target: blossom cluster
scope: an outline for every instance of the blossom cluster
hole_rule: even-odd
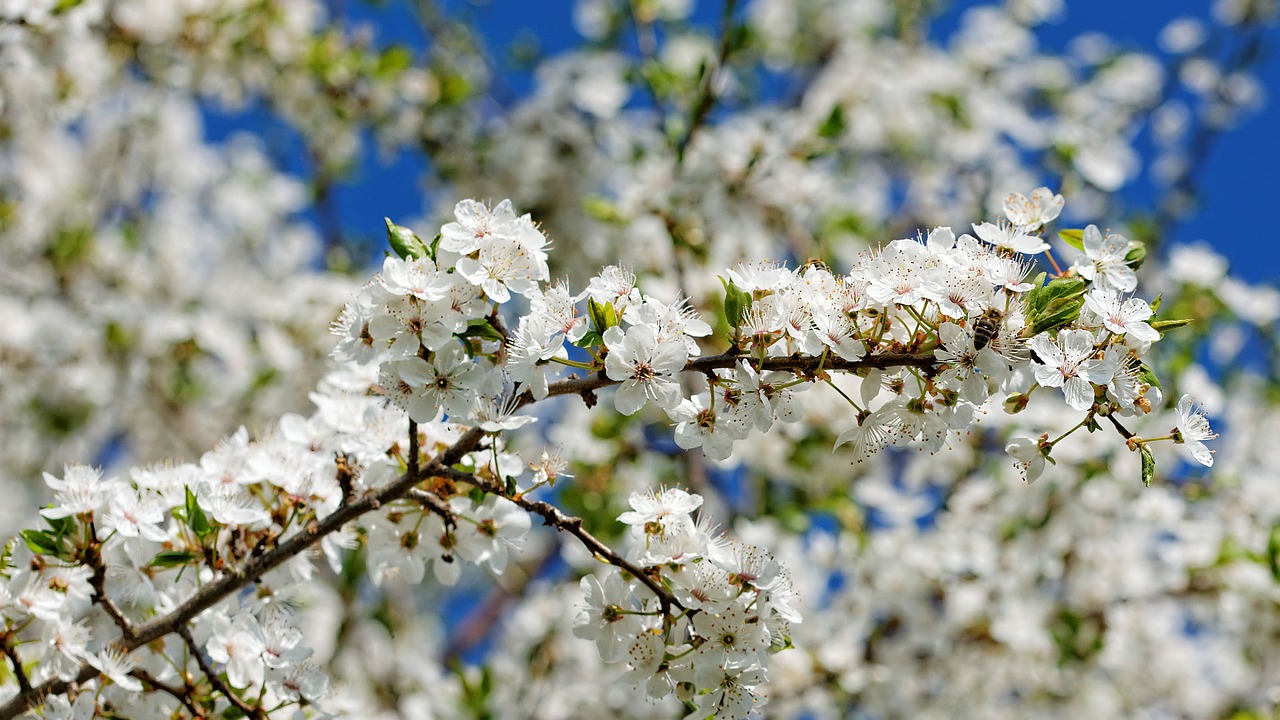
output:
[[[625,557],[602,544],[576,519],[529,495],[567,475],[554,450],[529,465],[507,445],[510,436],[536,419],[519,410],[549,397],[576,393],[590,406],[609,387],[618,413],[633,416],[650,405],[670,418],[677,446],[724,460],[748,434],[799,420],[795,394],[816,383],[830,384],[847,403],[853,426],[837,438],[863,458],[891,443],[935,452],[971,426],[996,391],[1015,412],[1035,390],[1062,388],[1067,406],[1083,415],[1077,429],[1108,418],[1143,459],[1145,480],[1154,461],[1147,445],[1159,439],[1185,444],[1207,465],[1210,428],[1187,399],[1179,407],[1179,426],[1165,438],[1138,438],[1114,418],[1144,413],[1160,400],[1154,377],[1140,360],[1164,327],[1146,302],[1126,295],[1140,254],[1124,237],[1088,228],[1058,234],[1082,251],[1078,263],[1056,277],[1032,276],[1029,255],[1047,250],[1042,235],[1061,210],[1063,199],[1040,187],[1029,196],[1010,194],[1002,222],[976,224],[971,235],[936,227],[927,237],[893,241],[838,274],[816,261],[794,270],[777,263],[745,263],[725,271],[716,332],[687,301],[665,302],[644,293],[627,270],[609,266],[578,293],[548,281],[546,236],[528,215],[517,215],[511,205],[462,201],[431,243],[388,221],[392,255],[334,323],[339,367],[322,385],[312,417],[290,415],[255,442],[242,430],[195,463],[139,468],[125,481],[79,465],[45,479],[57,497],[42,513],[48,528],[26,530],[8,562],[0,612],[15,684],[5,685],[10,704],[39,700],[58,683],[80,684],[68,699],[49,699],[48,708],[91,706],[141,717],[229,705],[247,715],[325,708],[326,682],[292,617],[294,600],[316,571],[305,551],[318,546],[336,572],[358,551],[373,583],[423,581],[429,563],[439,584],[457,583],[462,560],[502,574],[525,542],[534,515],[572,535],[615,568],[605,579],[583,578],[586,605],[574,632],[595,641],[603,661],[627,661],[633,678],[655,700],[671,694],[693,704],[692,717],[740,717],[762,702],[768,655],[789,646],[789,625],[800,620],[789,576],[767,552],[717,535],[706,519],[693,519],[702,497],[674,488],[635,494],[619,521],[631,527],[632,550]],[[1009,450],[1032,478],[1063,437]],[[836,375],[857,380],[856,399],[835,382]],[[717,356],[703,353],[715,341],[726,346]]]
[[[638,566],[661,569],[661,580],[672,594],[658,597],[637,588],[641,581],[612,573],[603,580],[592,574],[580,580],[585,602],[575,620],[574,635],[595,643],[605,663],[627,662],[629,669],[624,679],[642,685],[651,701],[673,694],[692,705],[689,718],[742,718],[766,701],[760,687],[767,679],[768,654],[790,646],[790,624],[801,622],[795,595],[787,574],[766,550],[726,540],[704,521],[694,519],[692,513],[702,505],[702,497],[674,488],[630,495],[631,509],[618,519],[629,526],[633,547],[630,557]],[[663,603],[677,604],[681,610],[675,613]]]

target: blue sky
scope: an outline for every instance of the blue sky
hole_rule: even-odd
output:
[[[1234,273],[1252,281],[1280,282],[1280,244],[1265,227],[1269,217],[1259,211],[1280,199],[1280,98],[1269,97],[1263,110],[1215,141],[1202,179],[1202,209],[1175,228],[1169,242],[1207,241],[1230,259]],[[1070,0],[1066,14],[1057,22],[1037,29],[1043,49],[1060,50],[1081,32],[1101,32],[1122,47],[1155,51],[1158,33],[1171,19],[1188,14],[1205,14],[1210,3],[1157,0]],[[450,2],[446,5],[472,15],[501,63],[506,49],[518,38],[536,37],[543,54],[553,54],[573,47],[581,41],[571,24],[572,0],[489,0],[485,2]],[[344,192],[346,207],[361,206],[374,199],[382,205],[378,216],[408,217],[422,212],[421,198],[417,196],[417,183],[393,179],[413,170],[407,163],[395,168],[374,171],[391,182],[377,182],[378,187],[353,187]],[[401,3],[389,3],[376,15],[380,41],[418,43],[421,36]],[[1259,80],[1270,95],[1280,93],[1280,29],[1273,27],[1268,31]],[[964,9],[980,3],[956,2],[935,24],[935,38],[949,33]],[[1141,179],[1123,194],[1133,207],[1149,204],[1150,190]],[[695,20],[716,23],[721,2],[698,1]],[[513,73],[505,76],[505,83],[518,93],[528,89],[528,77]],[[357,17],[371,17],[359,2],[350,4],[347,10]]]

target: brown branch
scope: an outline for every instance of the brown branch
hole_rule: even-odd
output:
[[[1122,425],[1112,414],[1107,414],[1107,418],[1117,430],[1127,441],[1135,437],[1135,434]]]
[[[190,696],[191,687],[176,688],[165,684],[157,680],[145,670],[135,669],[130,674],[144,683],[155,688],[163,691],[177,699],[187,710],[193,719],[207,717],[207,715],[196,707]]]
[[[345,504],[325,518],[307,523],[302,529],[260,555],[250,557],[241,567],[228,569],[167,614],[135,627],[128,623],[122,627],[122,637],[113,643],[126,653],[172,633],[187,634],[186,625],[194,617],[294,557],[314,547],[324,537],[337,531],[349,522],[410,494],[417,484],[430,477],[448,477],[474,484],[487,492],[505,497],[504,488],[474,476],[454,470],[451,466],[477,447],[487,433],[474,427],[418,472],[405,472],[396,479]],[[733,367],[743,359],[764,370],[787,370],[804,373],[819,370],[851,370],[902,366],[928,368],[938,363],[931,353],[881,353],[853,362],[830,358],[802,357],[765,358],[763,362],[732,353],[689,360],[684,370],[702,372]],[[582,518],[568,516],[550,504],[517,497],[512,499],[517,505],[544,518],[547,524],[574,536],[603,560],[633,575],[653,591],[668,614],[672,606],[684,609],[673,595],[643,569],[632,564],[582,528]],[[41,703],[47,695],[65,693],[72,685],[87,682],[100,673],[86,662],[73,681],[51,680],[36,686],[20,687],[20,692],[0,707],[0,720],[8,720]],[[549,395],[579,394],[618,384],[600,372],[586,378],[561,380],[549,386]],[[533,402],[532,396],[525,392],[516,403],[520,408]],[[134,628],[131,635],[125,633],[124,626]],[[11,661],[16,656],[9,650]]]
[[[261,706],[250,705],[241,698],[222,680],[208,663],[200,647],[195,641],[185,624],[179,627],[176,631],[182,638],[202,671],[206,676],[214,690],[221,694],[247,717],[256,720],[267,720],[267,715]]]
[[[406,497],[416,501],[424,508],[439,516],[444,520],[446,527],[457,527],[457,514],[435,493],[415,487],[407,493]]]
[[[419,471],[420,453],[417,422],[410,418],[409,423],[409,456],[407,460],[407,467],[410,475],[417,475]]]
[[[790,356],[765,358],[763,362],[747,355],[726,353],[713,356],[693,358],[686,365],[683,371],[706,373],[719,369],[735,368],[739,362],[746,361],[754,368],[775,371],[789,371],[801,373],[814,373],[820,370],[853,371],[865,369],[885,369],[893,367],[913,367],[929,370],[940,363],[931,352],[917,353],[885,353],[869,355],[857,361],[850,361],[837,357]],[[549,384],[548,396],[579,394],[619,384],[600,372],[584,378],[572,378]],[[534,401],[527,391],[520,399],[519,406],[524,406]]]
[[[685,610],[681,603],[646,570],[630,562],[583,528],[583,518],[566,515],[555,506],[547,502],[530,500],[519,495],[513,497],[506,495],[502,486],[486,479],[448,467],[440,468],[440,473],[455,481],[472,484],[487,493],[504,497],[523,509],[542,517],[546,525],[553,526],[559,531],[566,532],[574,536],[589,550],[604,561],[633,575],[650,589],[658,598],[665,614],[669,614],[672,606]]]
[[[404,496],[421,480],[446,469],[476,447],[485,433],[473,428],[417,475],[406,472],[381,488],[343,506],[322,520],[312,523],[263,554],[249,559],[242,567],[231,569],[203,587],[171,612],[136,628],[132,640],[121,639],[115,643],[124,651],[130,651],[167,635],[181,631],[189,620],[288,560],[310,549],[322,538],[338,530],[348,522]],[[18,694],[0,707],[0,720],[9,720],[41,702],[47,695],[64,693],[73,684],[86,682],[98,675],[98,671],[86,663],[73,681],[52,680]]]
[[[101,607],[115,624],[122,631],[122,638],[127,642],[131,641],[136,635],[136,630],[132,624],[106,594],[105,589],[105,566],[101,562],[100,556],[95,555],[94,560],[95,568],[90,580],[94,593],[93,602]]]

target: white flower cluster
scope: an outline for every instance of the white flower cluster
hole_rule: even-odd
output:
[[[702,505],[702,497],[673,488],[630,495],[631,510],[618,518],[629,526],[635,546],[630,556],[639,564],[656,570],[648,579],[670,589],[671,596],[656,599],[649,590],[636,590],[641,580],[610,573],[603,581],[591,574],[580,581],[585,603],[574,622],[574,636],[595,642],[605,663],[627,662],[630,668],[624,679],[643,686],[649,698],[656,701],[674,693],[680,700],[693,703],[688,718],[741,718],[766,702],[760,687],[767,679],[768,654],[790,646],[790,624],[801,622],[790,580],[773,556],[758,548],[731,543],[703,521],[695,521],[692,514]],[[675,613],[663,603],[679,603],[680,611]]]
[[[336,572],[357,548],[374,583],[422,581],[429,565],[441,585],[459,581],[461,559],[503,574],[539,515],[624,573],[583,579],[588,604],[574,632],[595,641],[605,662],[627,661],[651,698],[674,695],[693,704],[692,717],[738,718],[763,702],[767,655],[789,645],[789,624],[800,621],[791,580],[767,552],[718,537],[706,521],[692,518],[703,499],[677,489],[635,494],[619,521],[630,526],[634,548],[623,558],[554,506],[527,496],[563,476],[564,463],[552,452],[529,467],[507,448],[506,434],[534,420],[518,410],[552,395],[577,394],[593,406],[596,391],[615,386],[614,407],[629,416],[652,404],[675,422],[675,442],[722,460],[752,431],[799,420],[795,393],[813,383],[855,375],[857,400],[840,390],[858,424],[838,437],[864,457],[890,443],[936,451],[952,432],[966,431],[996,389],[1024,399],[1038,387],[1063,388],[1068,406],[1084,415],[1077,429],[1114,416],[1144,412],[1156,394],[1139,358],[1159,336],[1146,302],[1121,296],[1119,261],[1134,249],[1115,235],[1098,244],[1096,228],[1061,233],[1069,243],[1077,236],[1096,273],[1091,284],[1080,271],[1028,279],[1029,262],[1013,248],[1033,249],[1063,202],[1044,188],[1007,201],[1008,224],[974,226],[978,238],[937,227],[923,240],[896,240],[838,275],[818,262],[793,270],[771,263],[743,263],[723,276],[726,353],[703,355],[713,329],[685,302],[665,303],[643,293],[626,270],[606,267],[580,295],[548,282],[546,238],[526,214],[465,200],[431,243],[388,221],[393,256],[333,325],[341,366],[314,396],[315,416],[286,415],[274,431],[252,443],[243,429],[195,463],[134,470],[127,482],[78,465],[45,479],[57,498],[42,514],[49,528],[22,533],[29,559],[7,565],[0,605],[16,683],[3,686],[12,703],[35,699],[54,682],[99,682],[92,701],[105,712],[128,706],[133,717],[165,716],[181,705],[233,706],[246,716],[299,707],[323,712],[326,681],[291,620],[291,601],[315,572],[304,551],[318,545]],[[1146,461],[1152,440],[1183,442],[1202,463],[1212,459],[1202,442],[1213,436],[1205,419],[1184,399],[1177,427],[1168,437],[1143,439],[1118,429]],[[1059,439],[1010,448],[1031,476]],[[705,378],[706,388],[689,393],[681,381],[692,374]],[[183,679],[196,669],[206,678],[206,690]],[[259,581],[257,593],[237,592],[248,581]],[[557,366],[586,373],[561,378]],[[90,695],[81,684],[74,703]]]

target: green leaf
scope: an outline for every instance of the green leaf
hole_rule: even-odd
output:
[[[379,55],[375,75],[382,78],[389,78],[410,67],[413,62],[413,53],[407,46],[397,44],[389,47]]]
[[[498,342],[504,342],[505,338],[491,323],[487,318],[480,318],[469,321],[467,328],[460,335],[465,338],[468,337],[477,337]]]
[[[1195,322],[1190,318],[1176,319],[1153,321],[1149,323],[1152,328],[1162,331],[1167,329],[1171,329],[1185,326]]]
[[[1269,535],[1266,553],[1267,563],[1274,580],[1280,583],[1280,523],[1272,527]]]
[[[1136,374],[1138,379],[1142,382],[1160,390],[1161,386],[1158,376],[1144,363],[1140,363]]]
[[[1154,478],[1155,472],[1155,458],[1148,446],[1142,443],[1139,447],[1141,458],[1141,473],[1144,486],[1150,487]]]
[[[1070,246],[1082,251],[1084,250],[1083,241],[1083,230],[1079,229],[1064,229],[1059,231],[1058,235],[1061,240]]]
[[[1159,308],[1162,303],[1162,294],[1156,296],[1156,298],[1149,303],[1149,306],[1153,313],[1153,314],[1157,312]]]
[[[34,554],[43,555],[60,556],[62,552],[56,539],[44,531],[28,529],[21,531],[20,535],[27,546]]]
[[[596,196],[587,196],[582,201],[582,207],[587,214],[596,219],[614,225],[626,225],[626,220],[619,212],[615,203],[607,198]]]
[[[150,564],[151,567],[168,568],[193,564],[197,561],[198,555],[190,551],[170,550],[164,550],[157,554]]]
[[[45,518],[46,522],[51,528],[52,535],[55,539],[69,536],[75,532],[77,528],[77,523],[75,519],[71,517],[64,517],[60,518]]]
[[[752,296],[740,288],[730,279],[719,277],[725,290],[724,313],[726,320],[736,336],[741,323],[752,303]]]
[[[842,105],[837,103],[818,128],[818,136],[825,139],[830,139],[838,137],[843,133],[847,126]]]
[[[189,487],[185,489],[184,520],[198,537],[204,538],[213,532],[213,528],[191,489]]]
[[[603,344],[603,340],[600,334],[593,330],[588,330],[579,340],[573,343],[575,346],[586,349]]]
[[[429,257],[428,247],[413,231],[405,227],[397,225],[388,218],[384,218],[389,244],[399,257],[403,259],[414,259],[424,257]]]
[[[589,314],[595,331],[602,336],[606,330],[619,324],[617,313],[612,303],[598,303],[593,298],[589,298],[588,303]]]
[[[1028,310],[1027,319],[1032,328],[1032,336],[1048,331],[1052,331],[1067,325],[1078,317],[1084,301],[1083,297],[1087,288],[1086,281],[1078,277],[1060,277],[1032,290],[1028,294]]]

